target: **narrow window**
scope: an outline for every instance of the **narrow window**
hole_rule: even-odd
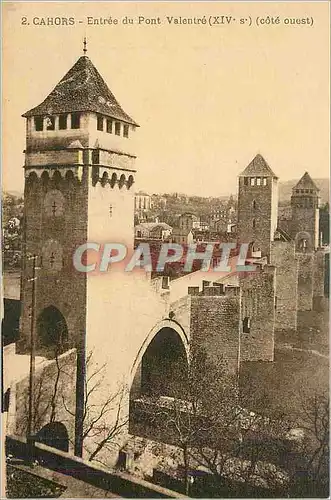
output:
[[[261,184],[261,178],[259,177],[257,177],[256,182],[257,186],[260,186]]]
[[[62,130],[67,129],[67,114],[61,114],[59,117],[59,129]]]
[[[71,128],[74,129],[79,129],[80,127],[80,113],[72,113],[71,118]]]
[[[244,185],[248,186],[248,177],[244,177]]]
[[[255,185],[255,178],[254,177],[250,179],[250,183],[252,187],[253,186]]]
[[[103,131],[103,127],[104,121],[103,116],[99,115],[97,115],[97,130],[99,131]]]
[[[112,121],[111,119],[107,119],[106,126],[107,133],[112,133]]]
[[[98,150],[93,150],[92,153],[92,164],[99,164],[100,162],[100,151]]]
[[[256,221],[257,220],[253,219],[252,224],[253,229],[257,228],[256,227]]]
[[[121,126],[120,122],[115,122],[115,134],[119,136],[120,134]]]
[[[267,178],[264,177],[263,180],[263,186],[266,186],[267,184]]]
[[[111,204],[109,207],[109,216],[112,217],[113,212],[113,208]]]
[[[46,130],[55,130],[55,117],[53,116],[48,116],[45,118],[45,122]]]
[[[253,206],[254,211],[256,208],[256,202],[254,199],[252,204]]]
[[[127,138],[128,138],[129,134],[129,126],[126,124],[124,124],[123,131],[123,136]]]
[[[34,118],[35,126],[35,130],[38,131],[42,131],[43,129],[43,117],[36,117]]]
[[[243,320],[243,333],[250,333],[250,318],[246,316]]]

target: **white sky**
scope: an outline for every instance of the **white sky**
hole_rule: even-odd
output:
[[[3,133],[3,189],[23,190],[23,150],[25,146],[25,124],[21,114],[41,102],[82,54],[82,37],[87,34],[89,56],[125,110],[140,124],[137,188],[153,192],[177,191],[206,196],[214,196],[236,191],[237,176],[259,151],[282,180],[298,178],[308,169],[312,177],[329,177],[329,6],[327,2],[289,3],[139,3],[57,2],[53,3],[37,3],[5,4],[3,8],[3,82],[4,104]],[[71,16],[85,21],[87,15],[113,17],[161,16],[162,26],[88,26],[84,23],[71,27],[45,27],[31,25],[34,16]],[[166,25],[165,16],[198,16],[203,15],[233,15],[238,21],[231,27],[187,26]],[[299,18],[314,16],[314,26],[239,26],[239,17],[275,15]],[[21,16],[28,16],[30,26],[21,26]]]

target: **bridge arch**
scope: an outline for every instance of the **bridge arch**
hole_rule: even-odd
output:
[[[175,379],[178,378],[180,373],[185,373],[188,367],[189,345],[187,336],[183,328],[176,322],[167,318],[155,325],[150,331],[146,337],[136,357],[131,370],[130,377],[130,399],[134,399],[142,395],[165,396],[171,396],[175,386],[179,381]]]
[[[55,421],[47,424],[38,431],[36,435],[36,441],[52,447],[62,451],[69,452],[69,439],[68,432],[66,427],[63,423]]]

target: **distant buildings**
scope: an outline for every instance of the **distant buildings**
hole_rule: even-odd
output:
[[[173,243],[182,244],[189,244],[193,243],[194,239],[194,235],[193,234],[192,229],[184,228],[174,228],[171,235],[171,240]]]
[[[164,222],[147,222],[145,223],[141,223],[135,226],[135,239],[143,239],[162,240],[166,240],[171,235],[172,231],[172,227]]]
[[[135,194],[134,201],[134,207],[136,216],[138,216],[139,221],[147,219],[146,218],[146,214],[150,211],[152,207],[152,203],[151,196],[145,192],[139,191],[139,192]]]

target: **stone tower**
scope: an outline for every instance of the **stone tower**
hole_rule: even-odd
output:
[[[101,327],[96,318],[100,301],[98,274],[94,276],[78,271],[73,262],[73,256],[78,246],[88,242],[102,244],[106,242],[124,243],[129,249],[133,247],[134,229],[134,201],[135,161],[133,137],[138,124],[125,113],[88,57],[84,53],[41,104],[23,114],[26,119],[25,182],[25,227],[21,294],[22,310],[18,353],[29,353],[31,328],[34,322],[36,354],[50,358],[71,348],[77,348],[76,418],[82,401],[84,360],[87,334],[93,337]],[[32,265],[29,255],[36,255],[37,266],[34,295],[32,288]],[[103,286],[109,289],[109,277],[103,279]],[[35,304],[31,320],[31,311],[33,296]]]
[[[296,185],[292,188],[291,205],[292,216],[291,225],[291,235],[296,243],[296,250],[300,252],[310,252],[318,248],[319,244],[319,189],[306,171],[305,173]]]
[[[267,256],[269,258],[271,245],[277,225],[278,187],[278,179],[262,156],[258,154],[239,176],[238,209],[238,238],[240,243],[249,243],[255,255]]]
[[[24,245],[25,255],[22,279],[23,309],[20,346],[29,345],[31,296],[30,289],[31,266],[27,258],[28,254],[36,254],[38,263],[35,310],[38,352],[48,355],[62,334],[62,342],[67,347],[75,346],[78,338],[86,329],[87,279],[86,274],[77,272],[73,264],[73,255],[76,248],[86,242],[111,242],[124,243],[130,248],[133,244],[133,226],[134,198],[132,186],[135,179],[135,160],[132,137],[138,125],[125,113],[88,57],[84,55],[79,59],[42,103],[24,114],[27,122],[26,133],[25,168],[25,232]]]

